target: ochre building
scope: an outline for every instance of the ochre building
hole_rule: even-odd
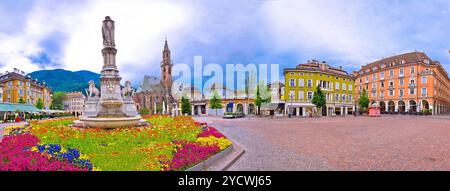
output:
[[[412,52],[390,57],[365,65],[358,71],[353,73],[357,76],[356,85],[356,103],[363,89],[366,90],[371,104],[378,104],[383,112],[401,113],[431,112],[434,114],[438,114],[450,111],[450,81],[447,73],[440,63],[431,59],[424,52]]]

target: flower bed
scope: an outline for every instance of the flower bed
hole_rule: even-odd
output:
[[[31,126],[27,128],[20,128],[10,131],[11,135],[4,138],[2,143],[11,139],[23,136],[31,136],[35,137],[33,144],[22,148],[21,152],[32,153],[32,157],[38,157],[42,156],[51,162],[60,162],[60,168],[47,168],[43,169],[29,168],[10,169],[6,168],[1,170],[106,170],[158,170],[184,170],[214,155],[232,144],[228,139],[215,129],[195,122],[191,117],[182,116],[173,118],[166,116],[146,116],[146,120],[152,124],[148,127],[134,128],[125,128],[110,130],[105,130],[93,128],[89,129],[73,128],[69,126],[76,118],[64,119],[55,119],[31,122]],[[11,166],[11,161],[15,160],[14,155],[8,155],[8,160],[0,160],[0,166]],[[0,147],[1,154],[15,151],[10,147]]]

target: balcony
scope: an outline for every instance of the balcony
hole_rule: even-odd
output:
[[[404,74],[399,74],[399,77],[404,77]]]
[[[414,83],[412,83],[408,84],[409,89],[410,88],[414,88],[418,86]]]
[[[430,75],[434,73],[431,71],[423,71],[418,74],[422,76],[425,75]]]

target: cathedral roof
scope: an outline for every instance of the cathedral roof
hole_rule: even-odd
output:
[[[163,92],[163,88],[161,84],[161,80],[158,78],[153,76],[149,76],[145,75],[143,80],[140,86],[137,91],[137,93],[142,92]]]

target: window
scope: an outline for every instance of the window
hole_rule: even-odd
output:
[[[373,75],[373,81],[376,81],[377,80],[377,76],[375,72]]]
[[[393,90],[389,90],[389,96],[394,96],[394,94]]]
[[[391,77],[395,76],[394,75],[394,70],[390,70],[389,75]]]
[[[295,87],[295,79],[290,79],[290,87]]]
[[[425,88],[422,88],[422,93],[421,91],[422,95],[422,96],[426,96],[427,94],[427,88],[423,87]]]
[[[382,88],[386,87],[384,85],[384,81],[383,81],[381,82],[380,83],[380,87]]]
[[[312,79],[308,79],[307,85],[308,87],[312,87]]]
[[[365,81],[366,83],[369,82],[369,76],[366,76],[366,80]]]
[[[299,95],[297,96],[300,98],[297,98],[301,101],[304,100],[304,91],[299,91]]]
[[[422,84],[426,84],[427,82],[427,78],[428,77],[424,76],[422,78]]]
[[[404,79],[402,78],[400,79],[399,80],[399,85],[402,86],[404,85]]]
[[[411,95],[415,95],[415,88],[410,88],[410,90],[409,94]]]
[[[342,96],[342,101],[345,102],[346,102],[346,95],[344,93]]]
[[[347,87],[346,89],[347,85],[348,84],[343,83],[342,86],[342,90],[346,91]]]
[[[415,67],[410,67],[410,73],[413,74],[415,73]]]
[[[11,87],[12,85],[12,81],[9,81],[7,84],[8,87]]]
[[[339,82],[336,82],[335,85],[336,90],[339,90],[339,86],[340,86]]]
[[[299,79],[299,87],[304,87],[304,79]]]
[[[415,80],[414,77],[410,77],[410,84],[415,84]]]
[[[403,97],[404,95],[404,90],[403,89],[399,89],[399,97]]]
[[[335,94],[335,102],[339,102],[339,96],[340,98],[339,94]]]
[[[352,95],[348,95],[348,102],[352,102]]]
[[[381,72],[380,75],[380,80],[383,80],[384,78],[384,72]]]
[[[400,68],[399,73],[400,78],[401,77],[404,76],[404,68]]]
[[[374,90],[372,93],[372,97],[376,97],[376,92]]]
[[[294,72],[290,72],[290,75],[293,76],[296,74]]]
[[[353,87],[352,84],[348,84],[350,85],[348,87],[349,91],[353,91]]]
[[[376,89],[377,88],[376,83],[372,83],[372,89]]]
[[[295,92],[294,91],[290,91],[289,96],[290,100],[293,100],[295,97]]]
[[[389,81],[389,86],[392,87],[394,86],[394,82],[392,81],[393,80]]]
[[[307,91],[307,97],[309,101],[312,100],[313,96],[313,92],[309,91],[308,93]]]
[[[380,97],[383,98],[384,98],[384,91],[381,91],[380,93]]]

